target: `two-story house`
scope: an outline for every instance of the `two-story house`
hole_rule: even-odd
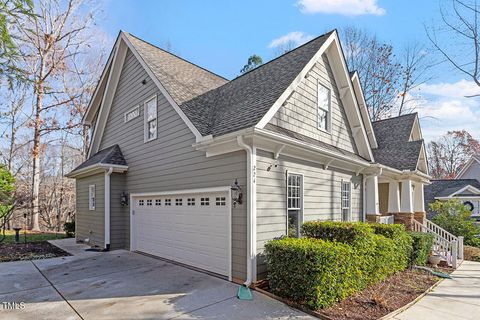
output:
[[[333,30],[231,81],[124,32],[120,33],[83,120],[93,130],[88,160],[67,175],[76,179],[76,239],[106,249],[124,248],[153,255],[214,273],[234,281],[251,283],[264,277],[266,270],[262,255],[265,241],[287,234],[297,235],[302,222],[309,220],[379,221],[383,213],[407,224],[424,217],[423,186],[429,182],[425,153],[418,117],[414,114],[372,123],[369,118],[358,74],[348,71],[337,33]]]

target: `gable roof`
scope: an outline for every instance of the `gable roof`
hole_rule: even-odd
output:
[[[431,185],[424,185],[424,195],[425,207],[429,212],[428,204],[434,202],[436,197],[447,197],[463,189],[468,186],[471,186],[475,188],[480,189],[480,182],[475,179],[452,179],[448,180],[431,180]]]
[[[467,162],[461,169],[459,173],[456,176],[456,178],[462,178],[465,173],[471,166],[475,164],[480,165],[480,159],[476,156],[472,156]]]
[[[179,105],[196,97],[202,94],[225,84],[228,80],[214,73],[196,65],[173,54],[136,37],[128,33],[124,33],[126,37],[135,48],[156,77],[162,84],[175,102]]]
[[[373,127],[378,145],[378,148],[372,149],[376,162],[380,163],[399,170],[409,170],[413,171],[417,170],[418,163],[423,147],[423,139],[415,141],[409,141],[413,126],[417,117],[417,113],[414,113],[400,116],[372,122]]]
[[[119,146],[117,144],[99,151],[74,169],[67,175],[71,175],[80,170],[97,165],[102,165],[100,164],[108,165],[127,166],[127,163]]]
[[[333,31],[316,38],[297,48],[276,58],[238,77],[218,88],[210,91],[180,105],[181,108],[202,134],[217,136],[256,125],[291,84],[298,75],[319,50],[326,40],[335,31]]]

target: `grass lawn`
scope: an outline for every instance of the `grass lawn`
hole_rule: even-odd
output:
[[[58,233],[48,232],[35,232],[27,231],[26,240],[27,243],[59,239],[65,238],[65,233],[63,232]],[[15,243],[15,231],[11,230],[6,230],[5,233],[6,237],[4,241],[0,242],[0,245],[5,244],[11,244]],[[20,232],[20,243],[25,243],[25,237],[24,232],[22,229]],[[3,236],[0,232],[0,240]]]

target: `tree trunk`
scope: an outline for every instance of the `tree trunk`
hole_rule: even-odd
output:
[[[32,193],[32,198],[31,205],[32,209],[31,220],[31,229],[36,231],[40,231],[39,218],[39,201],[40,179],[40,144],[41,114],[43,103],[43,85],[40,81],[36,86],[37,95],[35,113],[34,134],[32,156],[33,156]]]

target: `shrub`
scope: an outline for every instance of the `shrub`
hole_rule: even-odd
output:
[[[394,257],[392,261],[390,261],[390,267],[398,271],[403,270],[408,267],[410,260],[412,249],[412,244],[413,240],[409,234],[406,230],[404,225],[400,224],[380,224],[370,224],[374,231],[377,235],[381,235],[393,241],[396,253],[390,257]]]
[[[480,233],[480,229],[476,226],[474,221],[471,218],[471,213],[466,206],[457,199],[451,199],[447,201],[436,201],[430,204],[429,206],[431,210],[437,213],[432,219],[433,222],[456,236],[463,236],[464,238],[465,244],[475,246],[480,246],[480,240],[476,237]]]
[[[306,222],[302,227],[302,236],[311,238],[297,239],[293,238],[273,240],[266,244],[266,259],[271,290],[275,293],[299,303],[303,303],[308,307],[314,309],[326,307],[364,288],[369,284],[380,281],[397,272],[404,270],[408,265],[411,252],[411,239],[405,230],[403,226],[386,226],[362,223],[320,222]]]
[[[470,246],[465,246],[464,249],[464,259],[466,260],[480,262],[480,249],[476,247]]]
[[[311,309],[316,309],[327,307],[359,290],[363,284],[361,280],[360,261],[356,260],[353,247],[343,243],[304,238],[285,238],[277,240],[273,240],[267,243],[265,247],[266,259],[268,270],[269,285],[273,293],[304,305]]]
[[[74,237],[75,233],[75,222],[74,220],[70,222],[65,222],[64,225],[64,230],[66,233],[66,237]]]
[[[301,232],[303,237],[322,239],[326,240],[343,242],[349,244],[351,244],[360,239],[367,237],[372,231],[370,224],[364,223],[354,223],[326,221],[310,221],[304,223],[301,228]]]
[[[427,261],[428,261],[428,257],[432,248],[433,240],[433,235],[431,234],[419,232],[411,232],[409,233],[413,241],[413,247],[410,258],[410,265],[426,265]]]

